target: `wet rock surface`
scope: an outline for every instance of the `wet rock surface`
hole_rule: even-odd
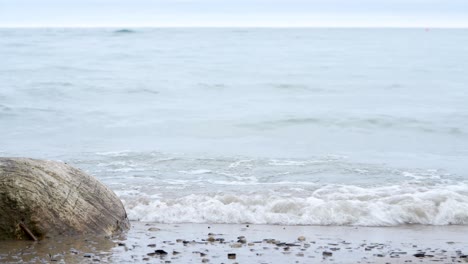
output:
[[[124,207],[118,197],[109,189],[93,177],[64,163],[60,162],[22,158],[0,158],[0,240],[39,240],[47,237],[52,238],[64,235],[72,235],[95,234],[112,235],[117,234],[129,228],[129,224]]]

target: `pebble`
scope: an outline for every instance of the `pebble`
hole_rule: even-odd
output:
[[[166,251],[159,249],[154,252],[154,253],[158,255],[167,255],[168,253]]]
[[[228,259],[236,259],[236,254],[234,253],[228,253],[227,255]]]
[[[239,238],[238,236],[238,241],[236,242],[240,243],[245,244],[247,241],[245,237],[244,236],[240,236]]]
[[[306,240],[307,239],[303,236],[299,236],[297,239],[297,240],[302,242]]]

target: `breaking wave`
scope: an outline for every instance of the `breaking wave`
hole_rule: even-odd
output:
[[[349,185],[327,185],[316,190],[306,197],[288,196],[280,196],[273,193],[251,194],[194,194],[172,199],[158,199],[148,196],[122,196],[131,220],[150,221],[165,223],[224,223],[237,224],[242,223],[288,225],[344,225],[367,226],[392,226],[408,224],[439,225],[461,225],[468,224],[468,184],[424,186],[407,184],[381,187],[366,188]]]

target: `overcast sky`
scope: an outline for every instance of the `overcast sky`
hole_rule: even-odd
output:
[[[6,27],[29,26],[39,27],[48,26],[71,27],[75,26],[86,27],[104,27],[108,26],[123,27],[154,26],[271,26],[275,27],[302,26],[338,27],[468,27],[468,0],[0,0],[0,26]]]

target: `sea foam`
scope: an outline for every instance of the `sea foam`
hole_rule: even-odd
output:
[[[211,195],[207,194],[191,195],[173,199],[152,199],[144,196],[132,197],[123,197],[125,205],[132,220],[151,221],[165,223],[238,223],[293,225],[345,225],[368,226],[391,226],[407,224],[441,225],[468,224],[468,189],[466,184],[441,186],[423,187],[416,185],[397,185],[382,187],[369,188],[347,185],[329,185],[318,189],[307,197],[282,196],[271,194],[219,194]]]

